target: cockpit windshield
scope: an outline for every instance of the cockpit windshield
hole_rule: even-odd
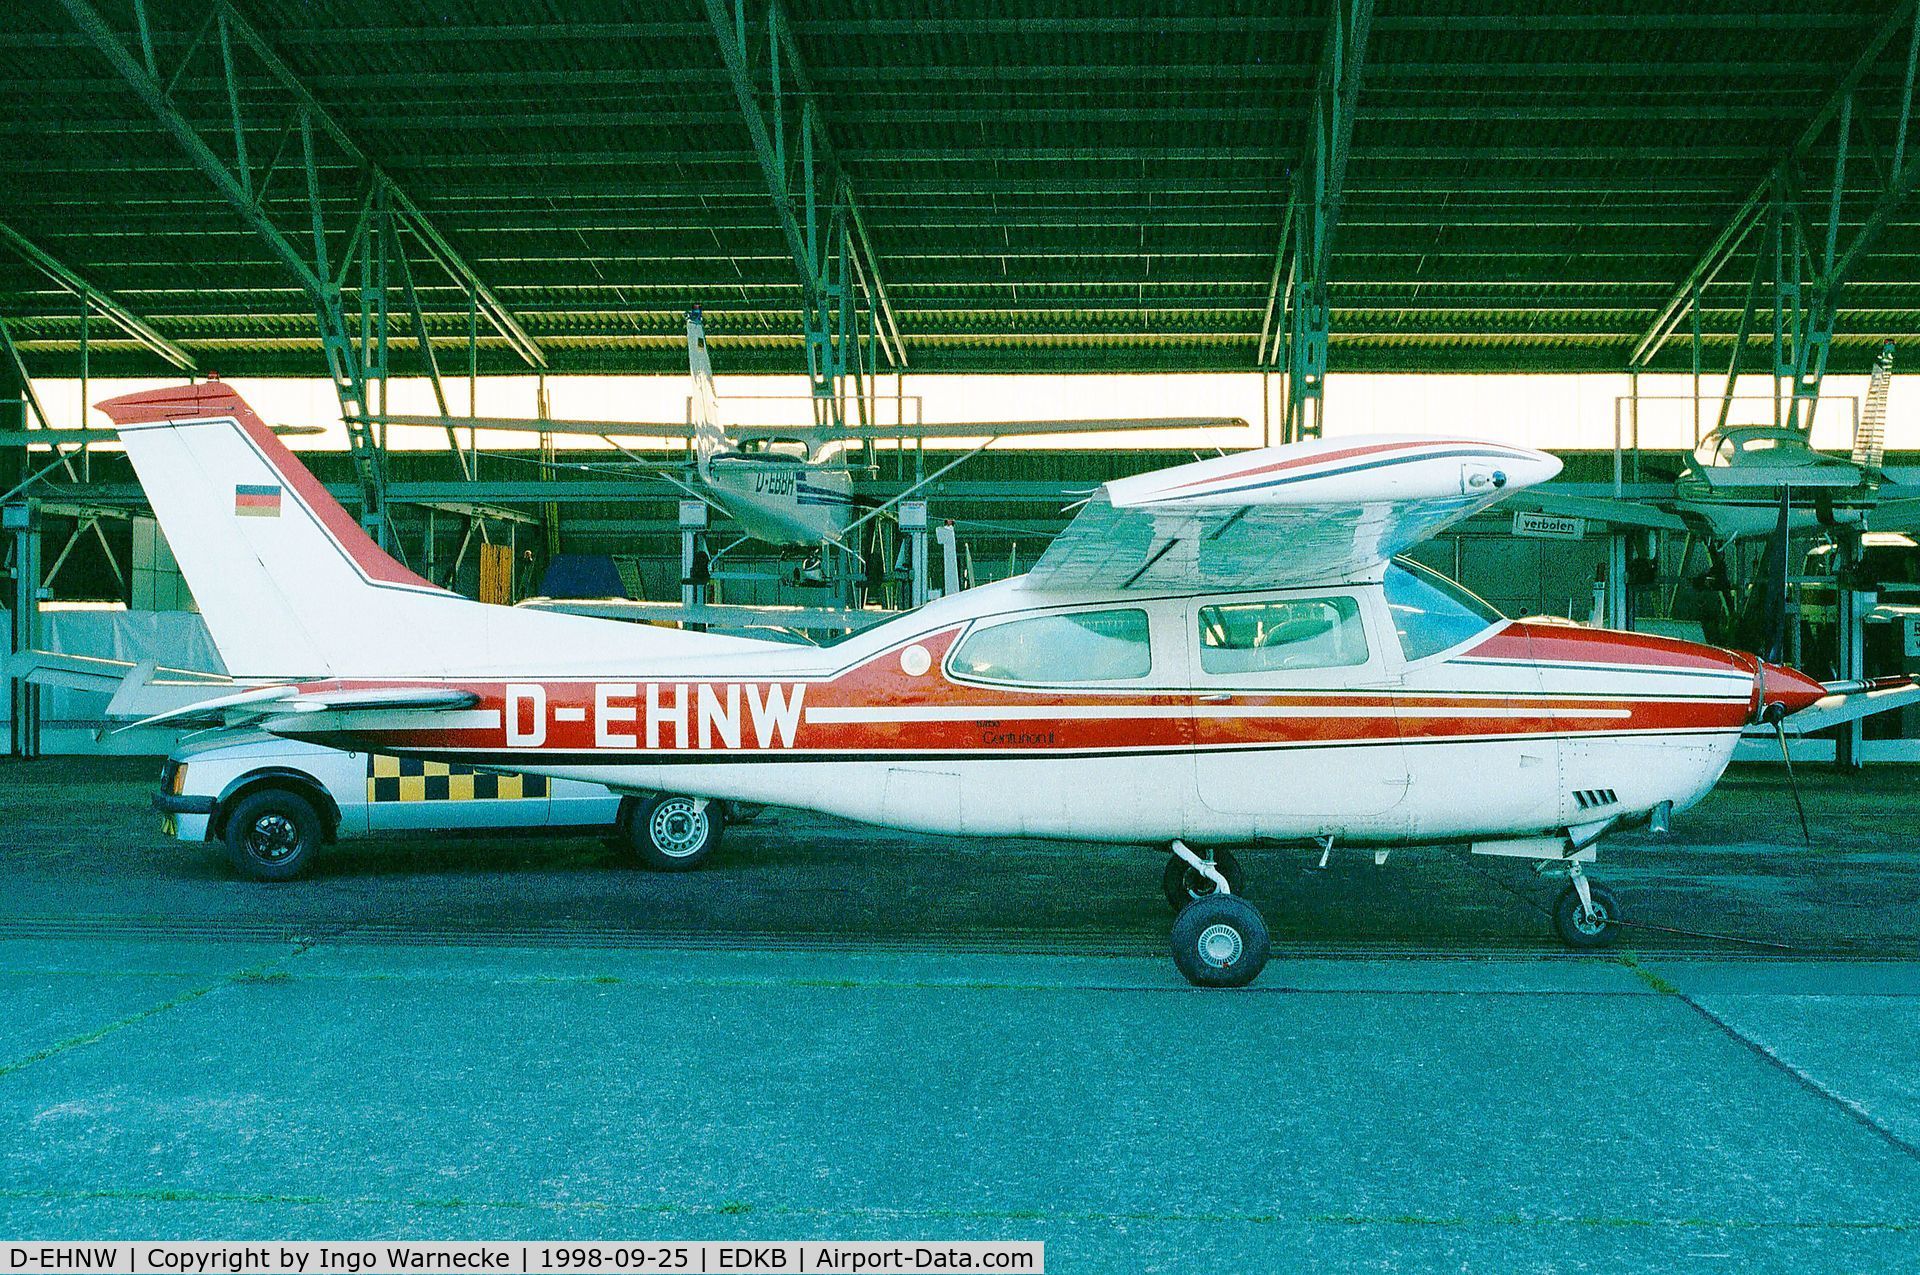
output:
[[[1398,557],[1387,565],[1383,581],[1385,598],[1406,661],[1411,663],[1459,645],[1501,622],[1505,617],[1496,609],[1451,580],[1411,560]]]

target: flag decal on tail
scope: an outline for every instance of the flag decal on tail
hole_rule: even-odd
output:
[[[241,516],[280,517],[283,487],[273,484],[257,485],[239,484],[235,486],[235,514]]]

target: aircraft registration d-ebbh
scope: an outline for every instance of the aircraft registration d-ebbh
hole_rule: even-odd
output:
[[[1571,878],[1554,909],[1557,930],[1577,947],[1608,942],[1621,918],[1616,901],[1583,871],[1607,831],[1691,807],[1719,780],[1742,730],[1848,691],[1742,653],[1653,636],[1507,619],[1456,585],[1395,555],[1561,468],[1540,451],[1475,441],[1391,435],[1316,441],[1217,457],[1106,483],[1025,575],[941,598],[827,647],[807,647],[481,604],[430,585],[384,553],[228,386],[212,382],[105,401],[231,675],[258,684],[189,709],[324,743],[597,782],[637,795],[625,825],[642,860],[664,869],[691,868],[714,848],[726,801],[792,806],[927,834],[1043,838],[1152,846],[1170,852],[1162,888],[1178,910],[1171,939],[1178,970],[1196,985],[1243,986],[1264,966],[1270,941],[1230,849],[1268,841],[1366,847],[1469,843],[1479,852],[1530,858]]]

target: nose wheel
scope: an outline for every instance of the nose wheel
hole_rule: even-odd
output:
[[[1617,940],[1621,913],[1619,906],[1611,892],[1578,876],[1560,893],[1551,910],[1551,920],[1556,933],[1571,949],[1588,950],[1609,947]]]

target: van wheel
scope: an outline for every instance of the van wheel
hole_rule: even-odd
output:
[[[627,841],[643,866],[656,871],[676,872],[693,870],[701,865],[718,845],[724,822],[721,803],[672,794],[660,794],[641,800],[633,811],[627,825]]]
[[[289,881],[306,870],[323,837],[321,816],[307,799],[286,789],[268,788],[246,795],[227,812],[224,823],[224,839],[229,858],[237,870],[254,880],[272,882]]]

